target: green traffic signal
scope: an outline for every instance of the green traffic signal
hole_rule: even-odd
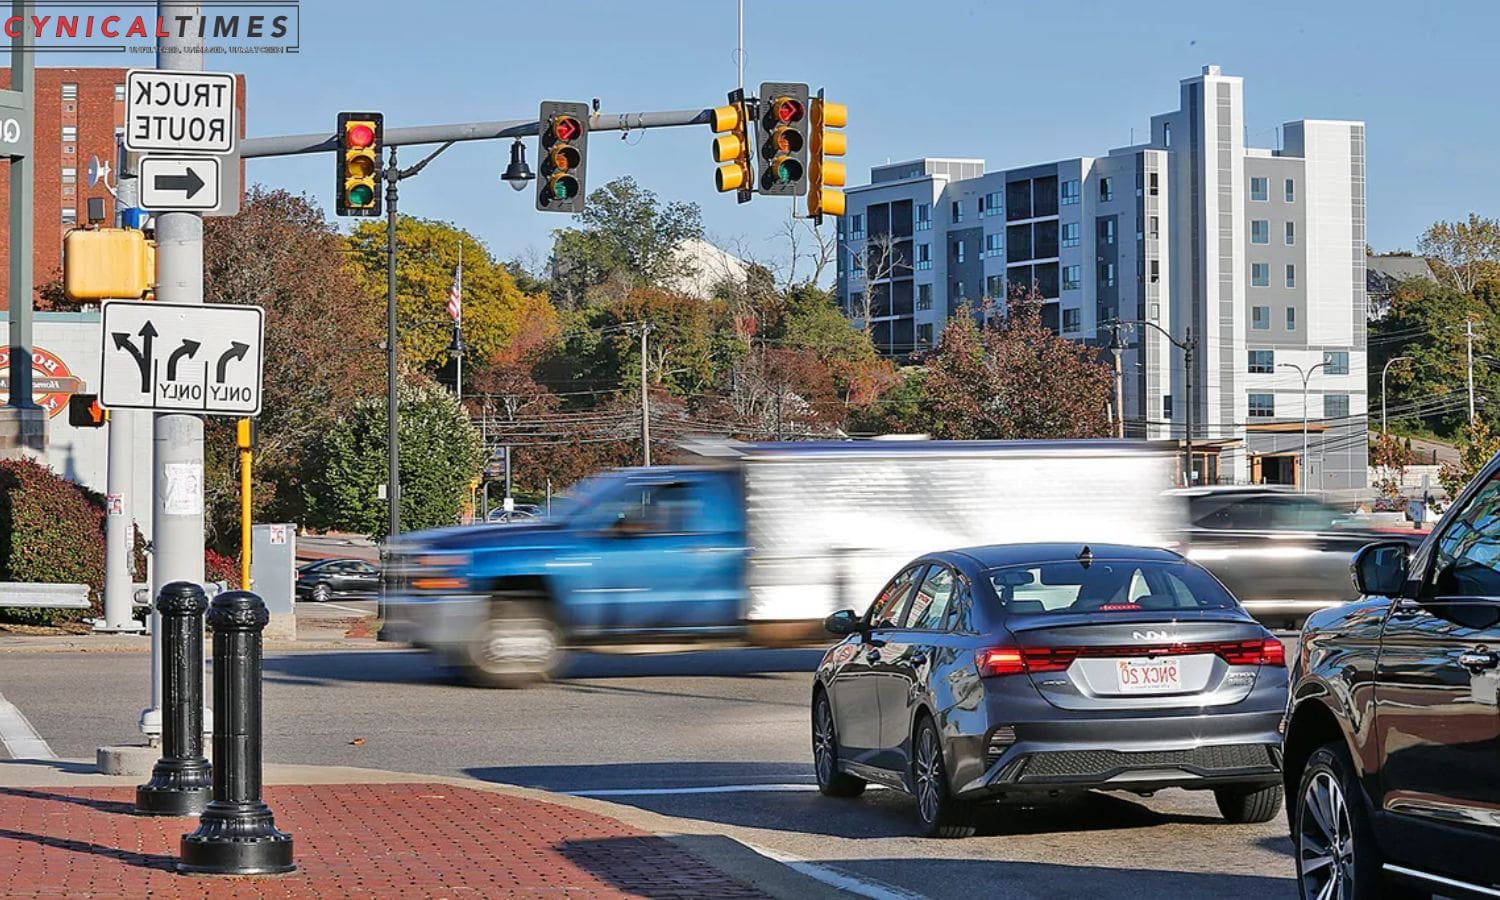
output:
[[[374,192],[368,185],[357,185],[348,192],[348,200],[350,205],[356,207],[364,207],[369,205],[374,199]]]

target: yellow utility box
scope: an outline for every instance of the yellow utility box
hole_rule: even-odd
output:
[[[155,285],[155,244],[147,241],[143,232],[134,229],[102,228],[72,230],[64,238],[64,292],[69,299],[79,301],[95,301],[109,299],[139,299]]]

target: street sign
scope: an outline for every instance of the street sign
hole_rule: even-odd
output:
[[[256,306],[167,304],[152,302],[110,301],[103,305],[100,404],[107,408],[128,408],[213,415],[256,416],[261,409],[263,353],[263,310]]]
[[[139,162],[140,202],[142,207],[154,212],[171,211],[203,211],[216,209],[220,204],[221,195],[220,162],[218,158],[205,156],[187,157],[145,156]]]
[[[133,152],[159,151],[190,154],[228,154],[234,152],[237,136],[236,81],[232,73],[174,72],[135,69],[128,71],[124,142],[126,149]]]

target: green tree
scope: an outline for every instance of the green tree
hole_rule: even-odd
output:
[[[429,381],[408,381],[398,391],[402,530],[407,531],[455,524],[469,496],[469,486],[483,462],[479,436],[454,396]],[[320,456],[327,476],[308,493],[309,521],[316,526],[352,531],[376,537],[387,532],[387,507],[377,488],[387,480],[386,403],[382,393],[359,401],[327,431]]]
[[[1440,221],[1431,225],[1418,241],[1418,250],[1433,261],[1437,274],[1444,284],[1464,293],[1472,293],[1481,280],[1494,277],[1500,269],[1500,222],[1493,218],[1481,217],[1471,212],[1467,220],[1455,222]]]
[[[1408,362],[1392,365],[1387,373],[1385,387],[1392,426],[1402,430],[1423,427],[1443,436],[1455,435],[1467,422],[1467,350],[1466,319],[1474,319],[1474,333],[1480,337],[1493,333],[1500,320],[1490,305],[1471,294],[1424,279],[1415,279],[1399,285],[1393,294],[1389,314],[1372,326],[1369,337],[1370,358],[1368,367],[1371,396],[1376,404],[1380,401],[1381,375],[1387,361],[1398,356],[1408,357]],[[1476,395],[1482,397],[1500,396],[1500,373],[1477,357],[1474,369]],[[1480,412],[1491,417],[1491,404],[1480,404]],[[1484,345],[1476,341],[1476,357],[1483,353]]]
[[[1445,463],[1439,472],[1439,480],[1450,499],[1455,497],[1490,461],[1500,449],[1500,434],[1495,433],[1482,419],[1463,429],[1463,440],[1461,446],[1459,463]]]
[[[683,243],[704,237],[700,208],[694,203],[662,202],[655,193],[639,186],[630,176],[615,179],[590,193],[584,212],[574,218],[582,227],[555,230],[550,268],[553,280],[553,296],[569,306],[582,306],[592,288],[613,281],[628,289],[639,286],[661,289],[677,276],[691,274],[690,263],[679,256]]]

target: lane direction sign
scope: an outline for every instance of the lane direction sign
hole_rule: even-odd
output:
[[[175,211],[213,210],[219,208],[222,197],[219,159],[214,157],[179,157],[147,156],[140,159],[139,168],[141,206],[154,212]]]
[[[201,413],[207,415],[256,416],[261,409],[263,357],[263,309],[251,305],[186,305],[111,300],[103,305],[101,384],[99,402],[103,407]]]
[[[136,69],[128,71],[124,141],[126,149],[133,152],[158,152],[210,154],[230,154],[235,151],[237,136],[236,78],[230,73],[184,72]]]

